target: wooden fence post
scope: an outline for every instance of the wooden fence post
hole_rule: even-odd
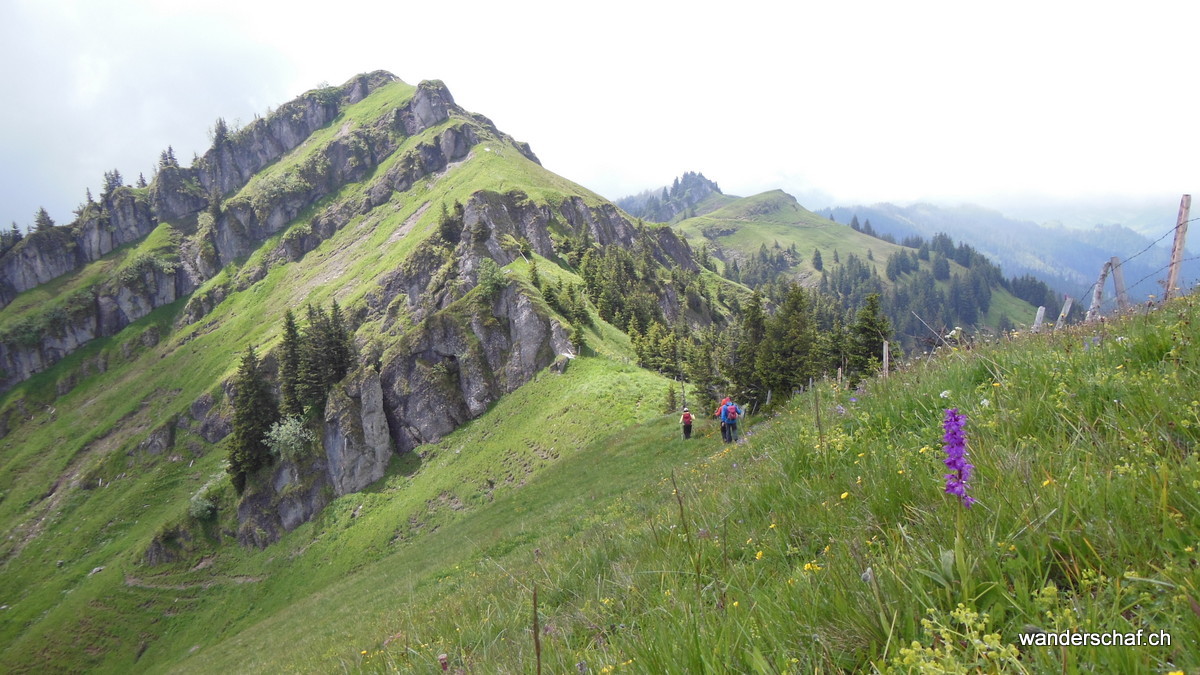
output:
[[[1069,296],[1065,296],[1065,300],[1055,325],[1056,330],[1061,329],[1072,306],[1074,299]]]
[[[1106,261],[1103,266],[1098,279],[1094,287],[1092,303],[1085,317],[1085,322],[1092,322],[1099,318],[1101,302],[1102,302],[1103,290],[1104,285],[1112,265],[1111,261]]]
[[[1043,322],[1046,308],[1043,306],[1039,306],[1036,315],[1034,323],[1031,332],[1035,333],[1039,332]]]
[[[1126,311],[1129,306],[1129,302],[1125,284],[1121,262],[1115,255],[1110,261],[1118,305],[1119,311]]]
[[[1182,259],[1187,229],[1187,224],[1190,207],[1190,195],[1186,194],[1182,196],[1172,250],[1170,266],[1163,294],[1163,302],[1169,300],[1174,294]]]
[[[883,343],[882,358],[882,376],[887,377],[889,373],[889,363],[890,359],[889,346],[889,342],[885,340]]]

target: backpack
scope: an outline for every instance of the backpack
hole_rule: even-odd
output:
[[[732,422],[736,422],[738,418],[738,412],[736,406],[732,405],[727,406],[726,415],[726,420]]]
[[[691,424],[693,420],[693,415],[689,412],[683,414],[683,424]]]

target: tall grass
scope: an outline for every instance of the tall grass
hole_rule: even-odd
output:
[[[540,663],[550,672],[803,672],[840,670],[914,672],[1193,672],[1200,667],[1200,555],[1200,473],[1195,448],[1200,420],[1191,298],[1151,314],[959,352],[950,350],[901,374],[847,392],[825,383],[820,390],[821,431],[817,429],[815,397],[803,395],[773,417],[753,422],[743,443],[725,446],[703,421],[693,442],[675,440],[674,417],[631,428],[561,459],[524,487],[440,530],[426,541],[443,541],[441,560],[414,567],[405,553],[383,558],[336,586],[294,603],[303,621],[287,621],[282,610],[220,644],[220,653],[175,666],[217,671],[255,656],[258,669],[436,672],[443,653],[451,667],[474,672],[531,672],[538,660],[529,624],[533,586],[538,589]],[[969,509],[944,491],[943,409],[964,411],[976,504]],[[1168,632],[1171,646],[1025,647],[1021,634],[1070,631],[1135,633]],[[366,611],[378,617],[370,631],[324,632],[350,613]],[[321,636],[297,656],[283,646],[315,632]]]

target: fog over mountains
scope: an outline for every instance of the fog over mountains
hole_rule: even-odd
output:
[[[1162,292],[1158,282],[1165,274],[1158,271],[1168,263],[1176,218],[1173,212],[1155,216],[1151,211],[1129,208],[1112,212],[1107,218],[1101,212],[1089,217],[1084,210],[1067,211],[1064,221],[1041,224],[1012,217],[994,210],[972,205],[944,206],[922,203],[906,206],[884,203],[867,206],[836,207],[818,212],[845,224],[856,218],[862,224],[868,223],[879,235],[890,235],[898,240],[914,235],[927,237],[938,232],[944,232],[975,247],[996,261],[1007,275],[1034,274],[1062,291],[1078,298],[1094,283],[1104,262],[1115,255],[1125,262],[1125,277],[1132,297],[1140,300]],[[1180,275],[1185,287],[1193,285],[1200,275],[1200,267],[1195,260],[1186,261]],[[1090,217],[1094,219],[1089,227],[1078,226]],[[1104,295],[1112,297],[1111,287]]]

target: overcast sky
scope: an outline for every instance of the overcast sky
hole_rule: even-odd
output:
[[[832,2],[521,2],[255,2],[251,0],[0,0],[0,226],[29,224],[39,204],[64,224],[88,187],[98,194],[103,172],[116,167],[131,184],[142,171],[149,178],[160,151],[171,144],[183,163],[209,146],[208,130],[217,117],[245,122],[321,83],[340,84],[359,72],[386,69],[409,83],[441,78],[464,108],[489,116],[503,130],[531,145],[546,167],[612,199],[664,184],[684,171],[701,171],[732,195],[784,188],[809,208],[878,201],[971,201],[1048,221],[1065,201],[1115,200],[1159,204],[1171,220],[1181,195],[1200,186],[1194,131],[1198,114],[1194,30],[1200,23],[1200,2]]]

